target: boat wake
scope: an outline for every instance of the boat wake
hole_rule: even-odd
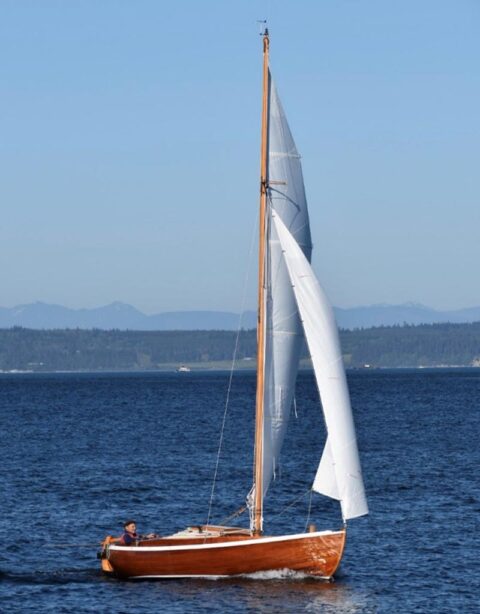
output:
[[[302,572],[296,571],[289,569],[280,569],[276,570],[272,570],[255,572],[250,574],[243,574],[237,577],[255,580],[263,580],[267,581],[272,580],[295,580],[299,581],[310,580],[325,582],[330,582],[334,579],[325,578],[315,575],[316,576]]]

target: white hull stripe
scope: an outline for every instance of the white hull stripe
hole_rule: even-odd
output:
[[[225,542],[206,544],[195,544],[172,546],[124,546],[112,545],[109,547],[110,551],[139,552],[160,552],[171,551],[194,550],[239,547],[246,547],[254,545],[302,539],[306,539],[324,536],[339,535],[344,531],[321,531],[323,532],[305,533],[287,536],[278,536],[253,539],[248,539],[241,541]]]
[[[217,579],[229,578],[232,576],[224,575],[217,575],[195,574],[179,574],[177,575],[149,575],[131,576],[130,579],[157,579],[180,578],[194,578]]]
[[[252,574],[246,573],[242,574],[226,575],[190,575],[186,574],[178,575],[152,575],[132,576],[128,579],[163,579],[186,578],[197,578],[210,579],[214,580],[221,579],[236,577],[246,577],[255,576],[255,572],[250,573]],[[310,577],[313,577],[320,580],[330,580],[330,576],[320,576],[309,574],[304,574]],[[267,572],[273,570],[264,570]]]

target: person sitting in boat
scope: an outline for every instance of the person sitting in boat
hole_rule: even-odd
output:
[[[136,529],[136,522],[133,520],[128,520],[123,525],[124,529],[124,533],[120,538],[118,542],[119,544],[128,546],[132,545],[136,545],[139,540],[150,539],[156,537],[155,533],[144,536],[137,534]]]

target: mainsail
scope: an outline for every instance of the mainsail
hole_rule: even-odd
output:
[[[309,261],[312,248],[307,207],[300,158],[276,89],[269,73],[268,93],[269,98],[267,183],[268,187],[266,279],[266,304],[265,379],[263,439],[263,495],[267,490],[276,469],[291,409],[300,355],[303,343],[303,333],[295,299],[289,279],[277,233],[271,222],[271,216],[273,211],[281,218]]]
[[[356,440],[356,436],[337,329],[332,308],[309,263],[297,242],[279,216],[273,214],[273,222],[279,239],[298,306],[313,365],[322,404],[328,435],[327,442],[313,486],[314,490],[340,500],[343,518],[347,520],[368,513]]]

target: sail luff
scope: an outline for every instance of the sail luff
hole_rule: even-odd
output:
[[[267,212],[266,331],[266,343],[263,460],[263,491],[264,497],[278,469],[281,450],[290,417],[301,351],[304,337],[296,303],[276,231],[271,222],[272,213],[279,215],[302,249],[308,260],[312,249],[307,206],[300,158],[273,79],[270,74],[269,89],[269,126]]]
[[[259,269],[258,292],[257,357],[257,380],[255,434],[255,476],[253,522],[253,529],[256,534],[261,534],[263,526],[263,458],[264,406],[265,369],[265,279],[266,257],[266,219],[267,197],[268,167],[268,129],[269,107],[269,39],[268,30],[266,28],[263,39],[263,85],[262,108],[261,157],[260,182],[260,212],[259,235]]]

